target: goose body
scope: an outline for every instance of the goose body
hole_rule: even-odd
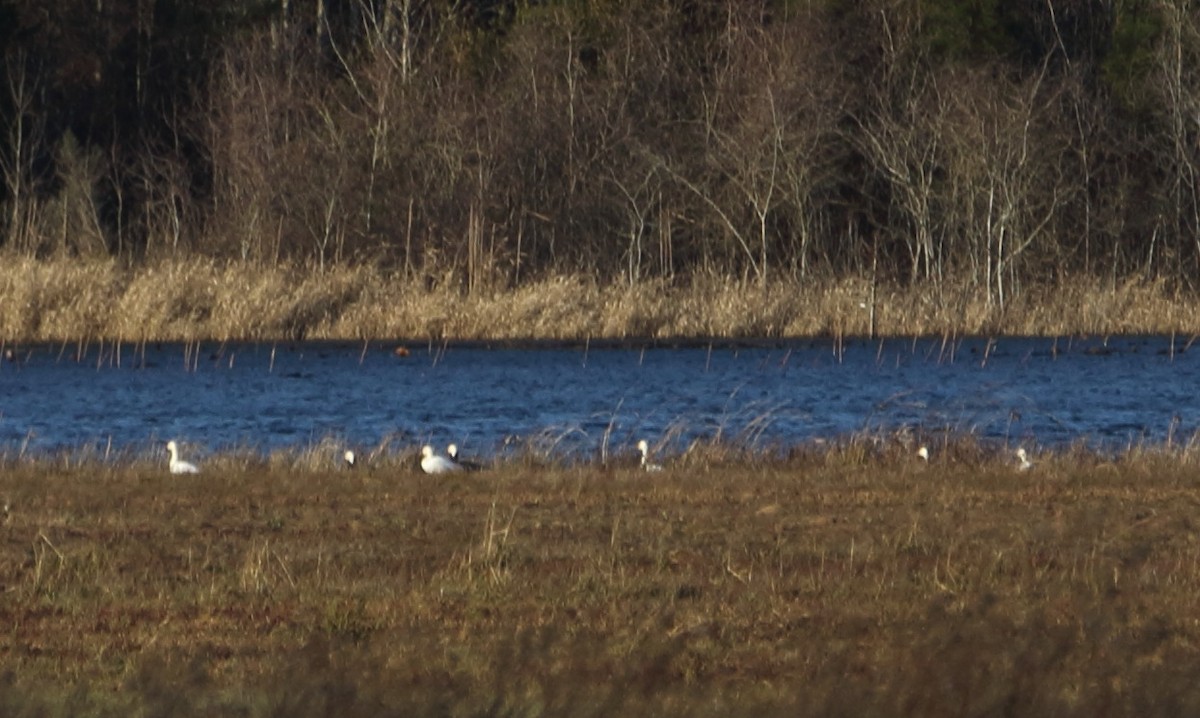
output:
[[[356,456],[354,450],[346,449],[343,455],[343,460],[347,468],[354,468],[356,461]]]
[[[928,462],[930,457],[928,447],[923,445],[919,447],[917,452],[917,456],[924,461]]]
[[[663,467],[648,460],[649,446],[647,440],[640,440],[637,445],[641,456],[640,465],[642,470],[649,472],[657,472],[662,471]]]
[[[483,468],[481,464],[472,460],[460,458],[458,448],[455,443],[450,443],[447,448],[447,456],[452,462],[456,463],[464,469],[470,471],[475,471]]]
[[[458,472],[462,471],[463,467],[458,463],[446,457],[436,454],[431,446],[427,445],[422,447],[420,464],[423,471],[428,474],[440,474]]]
[[[189,462],[179,459],[178,452],[178,446],[173,439],[167,443],[167,450],[169,454],[169,470],[171,474],[195,474],[200,472],[197,466]]]
[[[1033,468],[1034,464],[1028,457],[1027,453],[1023,447],[1016,450],[1016,455],[1019,463],[1017,467],[1019,471],[1027,471]]]

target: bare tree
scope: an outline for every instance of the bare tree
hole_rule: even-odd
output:
[[[140,154],[142,162],[132,173],[136,183],[136,189],[141,199],[142,215],[139,219],[145,236],[144,252],[148,255],[165,255],[177,258],[187,251],[194,249],[185,239],[188,233],[194,232],[199,223],[193,206],[194,198],[189,188],[187,164],[166,150],[147,150]]]
[[[943,258],[936,248],[939,244],[936,196],[944,138],[938,128],[942,102],[919,43],[920,16],[881,7],[879,11],[879,27],[882,46],[882,75],[874,81],[868,103],[856,120],[859,128],[852,138],[889,188],[892,199],[890,208],[900,214],[887,224],[907,250],[910,279],[942,279]]]
[[[634,181],[626,181],[620,172],[611,171],[611,182],[624,201],[626,223],[625,234],[628,243],[626,251],[626,279],[631,286],[635,284],[642,278],[642,265],[645,254],[646,235],[650,227],[651,219],[656,210],[660,195],[658,169],[651,164],[635,177]]]
[[[765,285],[773,258],[771,249],[774,238],[768,221],[784,200],[783,181],[785,160],[784,135],[787,119],[781,116],[777,96],[779,81],[772,64],[779,58],[761,21],[751,6],[729,6],[720,39],[725,58],[714,67],[711,80],[706,85],[696,134],[702,143],[700,162],[694,164],[677,162],[665,165],[674,177],[704,204],[734,243],[750,274]]]
[[[286,222],[284,207],[288,189],[285,180],[306,155],[298,144],[314,121],[306,105],[313,90],[313,71],[305,66],[304,41],[298,29],[277,30],[272,37],[254,35],[226,49],[213,71],[205,116],[208,121],[205,141],[210,155],[214,185],[210,227],[216,235],[212,250],[227,249],[245,261],[277,261]]]
[[[987,299],[1004,308],[1016,289],[1026,255],[1040,244],[1039,256],[1054,256],[1057,241],[1047,232],[1070,198],[1083,189],[1079,179],[1066,173],[1067,155],[1072,151],[1070,119],[1058,113],[1058,94],[1063,86],[1049,83],[1045,64],[1037,74],[1023,81],[998,81],[986,70],[963,74],[948,91],[940,134],[944,136],[947,180],[939,189],[939,206],[968,251],[967,257],[973,278],[987,287]]]
[[[1164,21],[1163,39],[1158,55],[1159,65],[1156,72],[1167,123],[1165,142],[1169,147],[1164,160],[1169,175],[1167,205],[1171,214],[1171,232],[1183,240],[1190,237],[1194,245],[1193,260],[1200,269],[1200,139],[1200,76],[1200,10],[1190,0],[1160,0],[1154,4]],[[1188,277],[1191,272],[1181,270],[1181,277]]]
[[[15,249],[30,249],[34,243],[34,228],[37,222],[35,197],[32,186],[35,154],[43,139],[42,123],[34,102],[36,94],[35,82],[28,69],[27,58],[23,52],[15,52],[5,59],[4,81],[11,109],[4,135],[6,152],[0,152],[0,166],[5,186],[4,232],[0,244],[7,243]]]

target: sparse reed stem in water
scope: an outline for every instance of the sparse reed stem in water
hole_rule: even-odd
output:
[[[995,345],[995,339],[990,336],[985,345],[985,349],[981,363],[981,368],[985,368],[990,357],[990,353]]]

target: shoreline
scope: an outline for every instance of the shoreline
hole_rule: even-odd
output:
[[[1118,284],[1085,277],[1069,278],[1053,286],[1028,286],[1003,308],[991,303],[981,287],[959,284],[875,285],[866,277],[808,280],[787,277],[765,285],[721,276],[645,280],[636,284],[606,284],[581,274],[550,277],[514,287],[467,293],[452,282],[435,283],[429,276],[403,277],[369,265],[336,267],[319,272],[290,267],[191,259],[127,268],[112,260],[34,260],[11,256],[0,268],[0,341],[9,344],[196,342],[368,342],[468,346],[522,347],[762,346],[803,341],[845,341],[932,337],[1194,336],[1200,333],[1200,299],[1171,289],[1162,281],[1129,280]]]
[[[1200,461],[1200,431],[1135,442],[1054,442],[1024,441],[912,426],[876,432],[854,432],[753,446],[737,441],[696,440],[682,450],[656,449],[654,459],[669,473],[754,468],[767,471],[791,471],[839,465],[889,470],[901,467],[946,466],[977,470],[1018,471],[1017,449],[1026,448],[1036,466],[1077,467],[1119,466],[1148,461],[1165,466],[1192,467]],[[222,473],[281,469],[307,474],[340,473],[346,471],[422,476],[420,448],[427,440],[397,432],[372,443],[353,442],[338,434],[329,434],[309,443],[265,448],[239,443],[207,445],[184,441],[191,457],[199,457],[203,471]],[[123,443],[94,441],[42,450],[0,444],[0,468],[29,470],[135,470],[166,471],[163,437]],[[605,456],[543,452],[523,444],[513,451],[479,451],[473,456],[481,465],[465,475],[503,474],[514,471],[549,472],[574,471],[639,474],[639,454],[633,445],[616,446]],[[349,447],[360,458],[354,469],[345,468],[342,455]],[[928,450],[923,458],[918,449]]]
[[[165,340],[72,339],[29,341],[0,339],[0,356],[12,362],[3,352],[47,351],[64,355],[81,348],[82,354],[73,354],[71,358],[84,361],[95,351],[111,352],[114,345],[137,352],[141,346],[176,347],[190,351],[211,351],[215,356],[229,347],[239,348],[276,346],[282,349],[310,348],[317,350],[370,352],[389,352],[401,357],[420,352],[436,353],[451,350],[508,351],[628,351],[674,349],[703,349],[722,350],[751,349],[846,348],[856,345],[875,345],[881,342],[940,342],[957,344],[1005,340],[1061,342],[1084,342],[1145,339],[1171,339],[1172,333],[1076,333],[1052,335],[981,334],[866,335],[771,337],[667,337],[635,336],[618,338],[606,337],[575,339],[504,338],[494,339],[453,339],[434,342],[420,337],[376,338],[365,339],[327,338],[294,340],[285,338]],[[1200,337],[1200,333],[1175,333],[1176,353],[1188,352]]]

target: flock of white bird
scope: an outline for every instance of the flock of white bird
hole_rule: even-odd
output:
[[[1018,471],[1027,471],[1033,468],[1034,464],[1024,448],[1021,447],[1016,450],[1015,455],[1017,460],[1016,467]],[[930,461],[930,452],[927,446],[923,445],[918,448],[916,453],[919,458],[926,462]]]
[[[482,465],[466,459],[460,458],[457,445],[450,443],[445,456],[438,454],[431,445],[424,445],[421,450],[420,466],[426,474],[444,474],[481,469]],[[199,468],[194,464],[179,458],[179,449],[175,440],[169,440],[166,446],[169,457],[169,470],[171,474],[199,474]],[[650,460],[650,448],[647,440],[640,440],[637,444],[637,448],[640,453],[640,469],[649,472],[659,472],[663,470],[663,466]],[[1020,471],[1027,471],[1035,467],[1023,447],[1016,450],[1017,463],[1016,468]],[[356,465],[356,453],[348,448],[343,455],[343,460],[347,467],[352,468]],[[915,454],[924,462],[930,461],[930,452],[927,446],[921,445]]]
[[[460,457],[457,445],[452,442],[447,448],[447,456],[439,455],[431,445],[424,445],[421,450],[420,466],[426,474],[444,474],[482,469],[482,465],[474,461]],[[193,463],[180,459],[178,443],[171,439],[166,446],[169,457],[168,467],[171,474],[199,474],[199,468]],[[661,471],[663,467],[648,460],[649,446],[645,440],[640,440],[637,445],[641,455],[640,465],[643,470],[653,472]],[[348,449],[343,452],[343,461],[348,468],[352,468],[356,465],[357,457],[353,450]]]

